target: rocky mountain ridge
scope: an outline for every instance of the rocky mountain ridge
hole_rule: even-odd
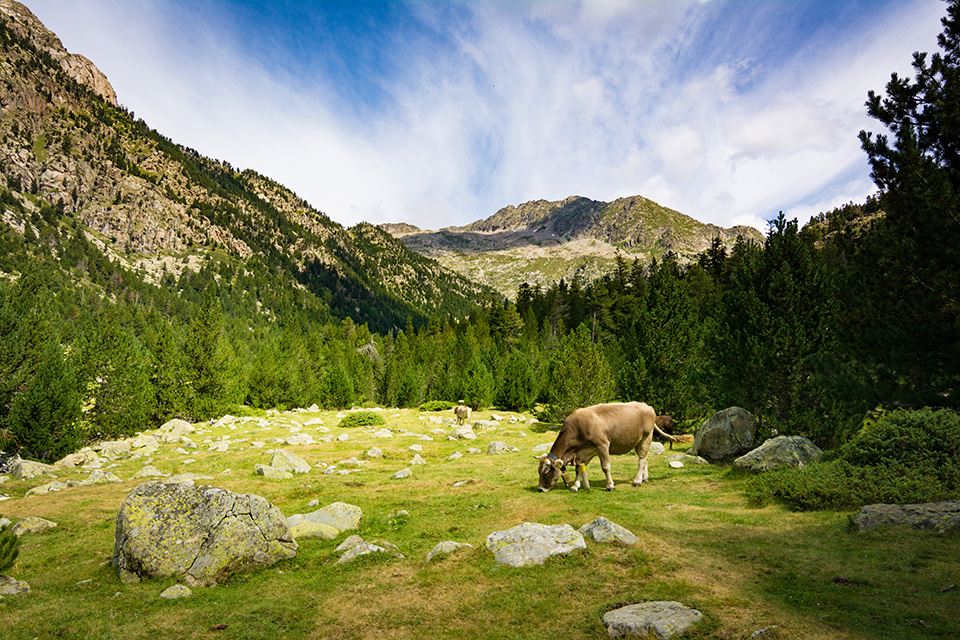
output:
[[[336,318],[349,316],[380,331],[404,324],[407,315],[423,321],[435,314],[467,314],[485,289],[410,251],[386,233],[363,226],[346,229],[283,186],[253,170],[240,170],[163,137],[120,105],[105,76],[88,59],[67,52],[58,38],[19,2],[0,0],[0,167],[3,203],[0,207],[0,235],[7,248],[6,264],[0,270],[18,272],[17,260],[46,255],[62,258],[72,237],[95,245],[109,261],[141,275],[154,284],[207,269],[273,280],[272,290],[289,289],[329,307]],[[89,261],[66,268],[89,267]]]
[[[521,283],[548,285],[562,278],[570,281],[576,278],[587,281],[609,271],[619,256],[629,260],[652,261],[671,251],[682,260],[688,260],[707,250],[717,237],[728,248],[739,239],[763,242],[763,235],[754,228],[740,226],[727,229],[704,223],[641,196],[621,198],[609,203],[592,200],[581,196],[571,196],[561,201],[540,200],[504,207],[488,218],[461,227],[448,227],[437,231],[421,230],[409,224],[386,224],[380,226],[404,242],[412,250],[437,260],[452,270],[497,289],[511,298]]]

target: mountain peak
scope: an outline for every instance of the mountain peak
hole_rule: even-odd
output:
[[[68,53],[57,35],[44,26],[42,22],[24,5],[14,0],[0,0],[0,12],[6,16],[8,26],[17,36],[26,40],[39,52],[49,54],[71,79],[88,87],[110,104],[117,106],[116,94],[105,74],[101,71],[88,59],[82,55]]]

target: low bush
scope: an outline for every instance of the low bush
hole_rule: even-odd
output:
[[[419,407],[419,411],[423,412],[428,411],[432,412],[450,410],[456,405],[451,402],[438,400],[434,400],[423,403]]]
[[[356,412],[348,415],[341,419],[338,426],[344,428],[354,427],[377,426],[381,426],[386,424],[385,420],[379,413],[373,412]]]
[[[898,410],[867,419],[855,437],[836,451],[826,456],[823,462],[802,468],[791,468],[763,474],[748,481],[745,488],[748,497],[754,504],[762,504],[772,499],[779,499],[800,509],[854,509],[867,504],[881,503],[904,504],[941,501],[956,498],[960,490],[960,457],[956,453],[960,448],[960,415],[948,410],[932,410],[928,408],[917,411]]]

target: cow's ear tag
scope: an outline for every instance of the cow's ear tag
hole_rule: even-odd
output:
[[[559,459],[553,461],[553,466],[557,469],[562,469],[564,465],[563,461]]]

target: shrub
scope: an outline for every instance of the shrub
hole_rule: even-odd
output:
[[[960,489],[960,460],[956,454],[960,444],[960,416],[949,410],[932,410],[928,408],[918,411],[895,411],[867,420],[854,438],[820,463],[803,468],[784,469],[752,478],[745,486],[745,492],[752,502],[761,504],[771,499],[780,499],[801,509],[854,509],[867,504],[882,503],[905,504],[941,501],[955,498]]]
[[[339,426],[344,428],[353,427],[376,426],[381,426],[386,424],[385,419],[379,414],[375,412],[356,412],[348,415],[341,419]]]
[[[20,541],[18,536],[14,534],[10,525],[0,527],[0,573],[1,573],[12,567],[19,553],[19,545]]]
[[[419,411],[423,412],[426,411],[443,411],[452,409],[455,405],[454,403],[446,401],[434,400],[423,403],[419,407]]]

